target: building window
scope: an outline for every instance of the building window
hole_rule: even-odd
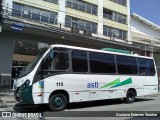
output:
[[[43,1],[52,2],[50,3],[58,4],[58,0],[45,0]]]
[[[12,16],[21,17],[22,13],[23,6],[19,4],[13,3],[13,7],[12,10],[13,8],[12,12]]]
[[[87,72],[88,70],[88,65],[87,62],[88,64],[87,59],[87,52],[80,51],[76,50],[75,50],[73,51],[72,52],[72,68],[73,72]]]
[[[119,39],[126,40],[127,38],[127,32],[125,31],[114,28],[108,27],[109,26],[104,26],[103,29],[103,35],[116,38]]]
[[[41,22],[47,23],[51,21],[48,19],[50,19],[49,15],[50,17],[50,12],[46,11],[41,11],[41,14],[44,16],[41,16]]]
[[[112,1],[121,5],[126,6],[127,6],[127,0],[109,0]]]
[[[122,56],[118,56],[117,54],[116,58],[117,62],[118,73],[121,74],[131,74],[138,75],[138,72],[137,61],[135,57]]]
[[[65,21],[65,26],[68,27],[76,27],[80,29],[81,30],[88,30],[92,32],[93,33],[97,33],[97,23],[90,22],[88,21],[82,20],[68,16],[66,16]]]
[[[32,8],[32,20],[39,21],[40,23],[40,10],[35,8]]]
[[[95,15],[97,15],[97,6],[89,3],[83,2],[85,1],[75,0],[66,0],[66,7],[70,8],[84,12]]]
[[[22,10],[22,14],[23,18],[30,19],[31,19],[32,13],[32,8],[28,6],[23,6]]]
[[[92,73],[116,73],[115,61],[114,56],[114,55],[99,53],[90,53],[89,56],[90,65],[90,69]]]
[[[113,11],[106,9],[105,8],[103,14],[104,18],[112,20],[120,23],[127,24],[127,16],[123,15]]]
[[[37,22],[41,22],[51,24],[57,24],[57,16],[58,14],[54,12],[47,11],[40,9],[28,6],[20,5],[22,4],[13,3],[12,14],[12,16],[18,17],[30,20],[32,20]]]

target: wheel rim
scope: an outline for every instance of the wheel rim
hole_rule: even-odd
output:
[[[133,100],[134,98],[134,97],[133,93],[129,92],[128,94],[128,98],[129,100]]]
[[[57,97],[54,98],[53,101],[54,106],[59,107],[61,107],[63,103],[63,99],[62,98],[57,96]]]

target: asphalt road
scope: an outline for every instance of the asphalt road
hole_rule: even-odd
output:
[[[29,113],[27,112],[34,113],[38,113],[45,116],[52,116],[52,118],[51,117],[47,117],[39,118],[41,117],[35,118],[11,118],[16,120],[19,119],[24,120],[33,119],[31,120],[38,119],[42,120],[49,119],[53,119],[58,120],[56,119],[74,120],[76,119],[77,120],[81,119],[88,120],[106,119],[107,118],[115,120],[116,119],[130,119],[128,120],[137,119],[142,119],[140,120],[147,119],[154,119],[152,120],[158,119],[156,120],[160,119],[160,118],[156,117],[141,117],[141,118],[134,116],[136,117],[131,116],[123,117],[114,117],[113,119],[112,115],[118,114],[117,116],[122,114],[123,113],[128,112],[125,114],[131,113],[135,113],[140,114],[139,112],[137,113],[137,111],[144,111],[141,113],[151,113],[148,111],[152,111],[153,114],[160,113],[160,94],[156,94],[154,95],[146,96],[139,98],[137,98],[135,102],[131,104],[127,104],[122,101],[124,100],[105,100],[89,102],[79,103],[73,103],[68,105],[65,111],[59,112],[52,112],[49,108],[48,106],[44,105],[42,106],[38,105],[34,106],[30,106],[23,104],[16,104],[14,108],[0,108],[0,111],[13,111],[23,113]],[[88,117],[86,119],[86,116],[90,116]],[[107,116],[111,116],[112,117],[107,117]],[[4,117],[3,120],[5,120]],[[2,119],[1,117],[0,120]],[[94,115],[94,119],[93,117]]]

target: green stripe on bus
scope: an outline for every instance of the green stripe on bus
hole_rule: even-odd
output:
[[[110,88],[113,88],[125,85],[130,84],[132,83],[132,79],[130,78],[127,79],[122,82],[118,83],[115,85]]]
[[[100,89],[103,88],[107,87],[120,83],[120,78],[117,79],[101,87]]]

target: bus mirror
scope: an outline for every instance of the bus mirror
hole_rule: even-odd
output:
[[[51,49],[49,55],[52,59],[54,55],[54,53],[53,48],[52,51]]]

